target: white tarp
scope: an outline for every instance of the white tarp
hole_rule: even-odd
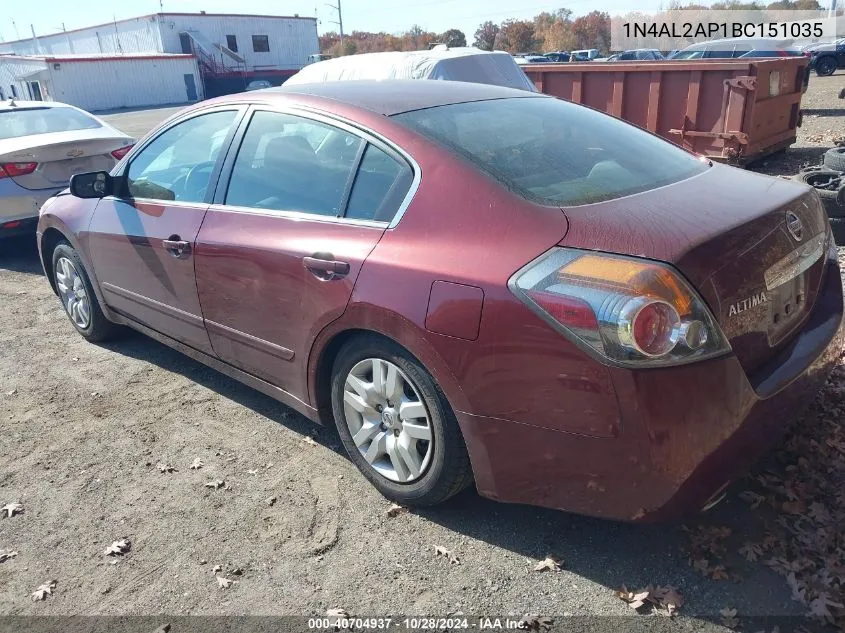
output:
[[[345,56],[319,62],[306,66],[295,75],[286,81],[285,86],[330,81],[354,80],[421,79],[448,80],[489,84],[535,92],[533,84],[515,62],[512,56],[505,52],[489,52],[467,47],[442,50],[438,49],[424,51],[371,53]]]

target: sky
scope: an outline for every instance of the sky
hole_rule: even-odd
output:
[[[345,32],[360,30],[377,32],[400,33],[417,24],[427,31],[442,32],[450,28],[463,30],[470,44],[478,26],[487,19],[498,23],[509,18],[530,18],[542,11],[567,7],[577,16],[596,9],[612,12],[628,11],[632,6],[630,0],[395,0],[341,0]],[[34,26],[37,35],[46,35],[61,31],[63,27],[73,29],[160,11],[159,0],[21,0],[0,0],[0,39],[8,41],[31,36],[30,25]],[[337,12],[326,4],[337,4],[338,0],[161,0],[165,12],[253,13],[257,14],[317,16],[319,33],[337,30]],[[658,9],[660,0],[639,0],[635,6],[641,10]]]

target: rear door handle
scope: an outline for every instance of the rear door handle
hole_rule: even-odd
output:
[[[339,261],[333,259],[333,255],[322,253],[315,253],[314,256],[310,256],[303,257],[303,263],[305,267],[317,277],[322,280],[329,280],[344,277],[350,272],[350,265],[346,262]]]
[[[182,240],[176,234],[168,239],[162,241],[162,244],[165,250],[175,257],[181,259],[187,258],[190,254],[191,249],[189,242]]]

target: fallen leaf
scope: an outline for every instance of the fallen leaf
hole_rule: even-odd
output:
[[[536,631],[534,632],[546,631],[550,631],[554,621],[552,618],[537,615],[525,614],[520,620],[517,626],[518,630]]]
[[[219,576],[216,576],[217,581],[219,588],[223,589],[227,589],[232,585],[233,581],[227,578]]]
[[[763,549],[761,545],[750,542],[745,542],[741,548],[740,546],[739,552],[748,562],[756,562],[763,554]]]
[[[218,480],[211,481],[204,484],[205,487],[207,487],[215,489],[215,490],[220,488],[224,486],[226,481],[222,480],[218,479]]]
[[[159,462],[157,465],[158,470],[162,473],[170,473],[178,471],[174,466],[164,463]]]
[[[460,562],[459,558],[456,556],[449,550],[444,547],[440,546],[435,546],[435,556],[442,556],[448,558],[450,564],[459,564]]]
[[[122,555],[126,553],[130,550],[131,546],[131,542],[126,539],[122,539],[115,541],[105,550],[104,555]]]
[[[17,392],[17,390],[16,389],[12,389],[11,391],[6,392],[7,397],[8,396],[12,396],[16,394]]]
[[[386,513],[388,518],[392,518],[402,513],[407,511],[407,508],[403,506],[393,503],[388,509]]]
[[[8,550],[0,549],[0,564],[8,560],[17,556],[19,552]]]
[[[193,461],[190,466],[190,469],[194,470],[198,470],[204,466],[202,459],[198,457],[193,460]]]
[[[32,594],[32,600],[35,601],[45,600],[47,595],[52,595],[53,591],[57,584],[57,580],[49,580],[38,587]]]
[[[722,624],[727,627],[732,629],[737,627],[739,625],[739,621],[736,617],[737,611],[735,608],[722,608],[719,613],[722,617]]]
[[[716,580],[728,580],[730,577],[725,566],[721,565],[718,565],[712,568],[711,567],[709,574],[711,579]]]
[[[622,589],[616,592],[617,597],[618,597],[627,603],[632,609],[636,610],[645,605],[649,598],[652,590],[651,586],[647,587],[636,592],[631,592],[623,585]]]
[[[251,469],[246,472],[250,475],[256,475],[258,471],[258,470]]]
[[[547,571],[551,571],[556,572],[561,570],[562,562],[555,559],[549,555],[543,560],[537,563],[534,568],[534,571],[540,572]]]
[[[652,593],[651,599],[657,606],[666,609],[668,617],[673,617],[679,608],[683,606],[685,600],[675,587],[671,586],[657,586]]]
[[[311,446],[318,446],[317,442],[315,442],[312,436],[308,435],[303,438],[303,442]]]
[[[222,570],[222,569],[221,565],[214,565],[212,569],[212,573],[216,573]]]
[[[277,497],[273,496],[266,499],[265,502],[268,506],[272,506],[276,503],[277,499]]]
[[[171,625],[168,623],[166,623],[155,629],[152,633],[169,633],[171,629]]]

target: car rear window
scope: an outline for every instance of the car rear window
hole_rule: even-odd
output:
[[[588,108],[552,98],[513,98],[446,105],[394,115],[395,119],[461,155],[511,189],[530,199],[557,206],[571,206],[612,199],[652,189],[688,178],[707,169],[708,164],[676,146],[630,124]]]
[[[38,108],[14,109],[0,110],[0,139],[7,139],[40,134],[98,128],[102,125],[95,119],[75,109],[66,107],[40,107]]]

